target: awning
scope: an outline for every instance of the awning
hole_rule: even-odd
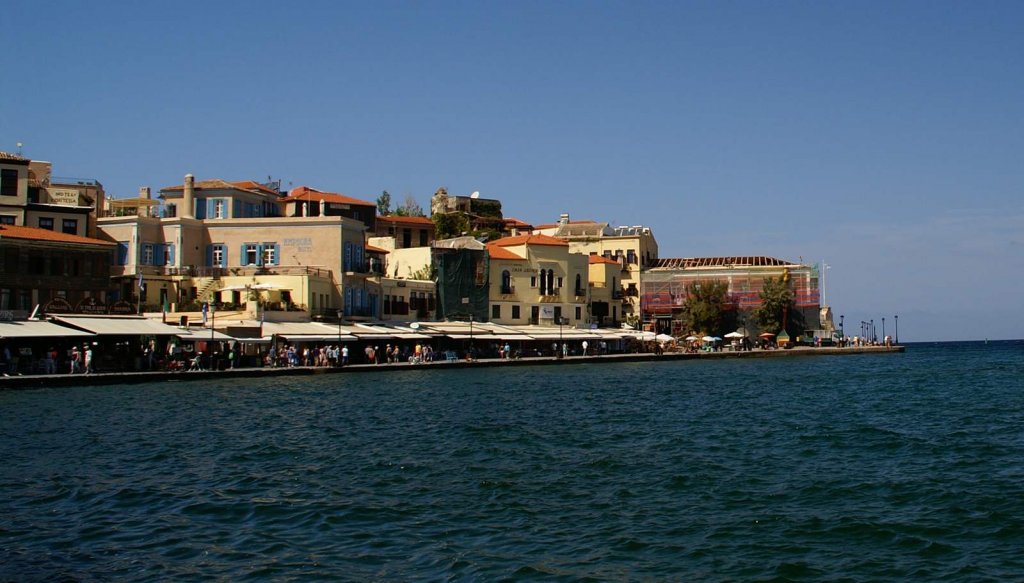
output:
[[[51,337],[55,338],[68,337],[84,337],[93,336],[92,333],[78,330],[47,321],[29,320],[31,321],[18,321],[0,322],[0,338],[42,338]]]
[[[211,336],[211,331],[207,329],[193,329],[185,330],[178,328],[176,335],[182,340],[191,342],[194,341],[233,341],[237,339],[226,334],[214,330]]]
[[[337,334],[331,335],[314,335],[292,334],[279,335],[291,342],[349,342],[358,340],[355,336],[347,335],[341,335],[340,338]]]
[[[97,335],[106,336],[175,336],[182,330],[171,326],[142,317],[122,317],[108,316],[100,317],[78,316],[62,316],[54,316],[54,320],[70,326],[82,329]]]

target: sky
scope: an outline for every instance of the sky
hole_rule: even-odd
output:
[[[558,216],[651,227],[663,258],[755,254],[826,265],[825,299],[850,335],[859,333],[860,321],[886,319],[888,335],[898,314],[901,342],[1024,338],[1024,34],[1024,2],[643,2],[214,2],[56,2],[44,0],[5,6],[5,68],[0,93],[0,149],[53,163],[54,175],[98,179],[115,198],[135,197],[139,187],[179,185],[187,172],[200,179],[281,180],[285,186],[307,185],[372,201],[386,189],[397,202],[410,195],[426,208],[436,188],[502,200],[504,214],[535,224],[555,222]]]

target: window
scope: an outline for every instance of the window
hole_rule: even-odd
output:
[[[560,288],[564,287],[563,282],[563,278],[564,277],[560,276],[558,277],[557,278],[557,288],[561,289]]]
[[[403,228],[402,248],[408,248],[412,246],[412,230],[408,228]]]
[[[227,266],[227,250],[225,244],[213,244],[207,247],[207,265],[211,267],[219,267],[223,268]]]
[[[18,196],[18,171],[13,169],[2,169],[0,172],[0,195],[5,196]]]
[[[501,315],[501,306],[497,304],[492,305],[491,314],[491,319],[500,319]]]
[[[388,293],[383,296],[383,314],[388,315],[391,313],[391,297]]]
[[[580,296],[584,295],[582,285],[582,281],[581,274],[577,274],[575,280],[575,295]]]
[[[428,229],[421,229],[419,235],[419,245],[424,247],[428,245]]]
[[[512,288],[510,271],[503,269],[501,277],[501,294],[513,294]]]
[[[214,207],[213,218],[220,219],[226,218],[226,204],[224,199],[214,199]]]
[[[277,243],[263,243],[263,265],[268,266],[274,266],[279,264],[278,258],[279,254],[279,249]]]
[[[353,256],[352,247],[352,243],[346,241],[344,244],[343,269],[344,272],[353,272],[352,266]]]
[[[511,308],[511,316],[513,320],[517,320],[520,319],[520,306],[518,305],[513,305]]]
[[[128,261],[129,243],[127,242],[117,242],[117,250],[116,265],[122,266],[127,265]]]
[[[247,243],[243,245],[242,252],[242,265],[258,265],[261,256],[259,247],[260,246],[254,243]]]
[[[53,231],[54,225],[54,219],[51,217],[40,217],[38,221],[39,228]]]
[[[0,224],[9,225],[16,225],[16,216],[12,215],[0,215]]]
[[[637,255],[634,249],[628,249],[627,252],[627,263],[633,264],[637,264]]]
[[[166,244],[165,247],[166,252],[165,255],[165,265],[174,265],[174,253],[175,249],[174,244]]]
[[[575,309],[575,319],[577,320],[581,320],[582,318],[582,308],[577,306]]]
[[[144,244],[142,251],[142,257],[141,264],[146,265],[152,265],[154,262],[154,248],[153,244]]]
[[[68,234],[77,235],[78,231],[77,227],[78,223],[78,219],[63,219],[62,224],[62,233]]]

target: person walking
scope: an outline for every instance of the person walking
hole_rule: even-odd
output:
[[[91,345],[86,345],[84,352],[84,360],[85,374],[91,374],[95,372],[93,366],[93,350]]]
[[[588,343],[585,339],[583,342],[582,340],[582,352],[583,356],[587,356]]]

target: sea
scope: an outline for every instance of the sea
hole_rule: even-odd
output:
[[[902,354],[529,366],[447,370],[404,367],[400,372],[284,377],[0,391],[0,581],[520,581],[1019,581],[1024,580],[1024,341],[910,344]]]

